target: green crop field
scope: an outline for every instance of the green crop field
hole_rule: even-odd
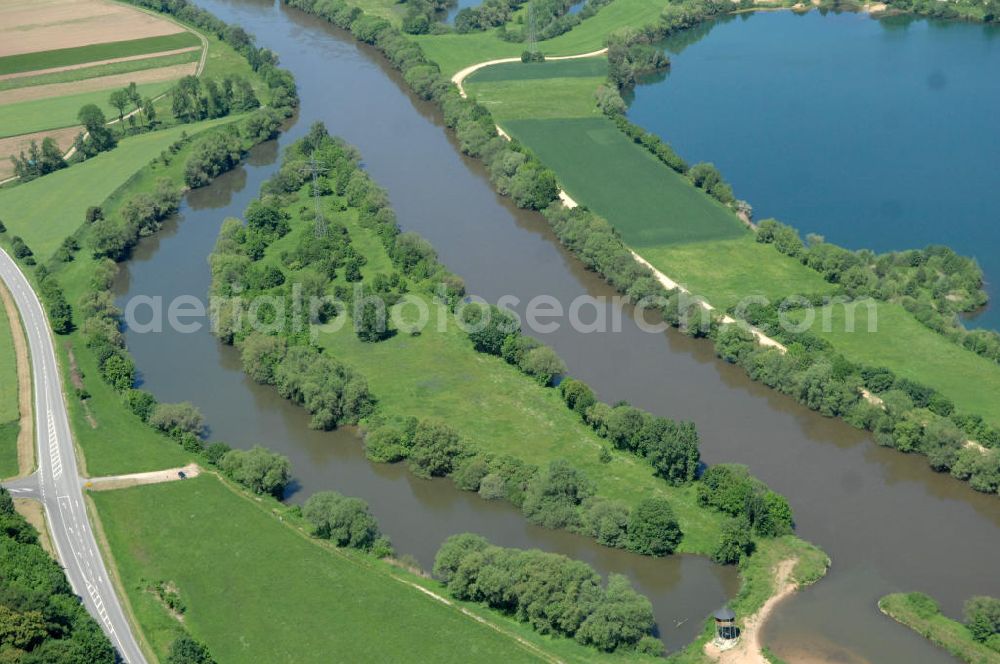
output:
[[[667,0],[616,0],[599,10],[595,16],[585,20],[568,32],[549,40],[538,42],[538,48],[545,55],[571,55],[593,51],[604,47],[607,35],[620,28],[627,26],[639,27],[655,22],[664,7],[668,4]],[[449,76],[466,66],[487,60],[519,56],[525,48],[524,44],[506,42],[500,39],[494,31],[463,34],[424,35],[416,37],[428,57],[439,64],[443,73]],[[368,8],[369,2],[360,2],[360,6]]]
[[[200,39],[192,32],[184,31],[173,34],[130,40],[87,45],[78,47],[20,54],[0,57],[0,75],[81,64],[90,62],[166,51],[200,45]]]
[[[862,304],[853,308],[854,314],[853,332],[849,330],[847,309],[842,304],[818,310],[811,331],[831,341],[840,352],[853,361],[890,368],[899,375],[933,387],[952,400],[960,411],[980,414],[994,426],[1000,426],[1000,366],[957,345],[923,325],[899,305],[880,302],[875,310],[875,332],[869,332],[869,309]]]
[[[6,314],[6,309],[0,303],[0,478],[16,475],[18,471],[16,440],[19,429],[18,386],[16,374],[16,363],[9,319]]]
[[[79,81],[93,78],[127,73],[194,62],[200,58],[201,50],[194,50],[171,55],[118,62],[51,73],[19,77],[10,79],[0,80],[0,91],[33,86]]]
[[[534,63],[506,63],[490,66],[476,71],[466,79],[466,83],[492,83],[500,81],[526,81],[559,78],[572,78],[576,77],[604,79],[607,75],[607,58],[602,56],[588,58]]]
[[[536,153],[543,163],[555,171],[561,185],[573,199],[608,219],[621,233],[626,242],[637,250],[664,244],[738,238],[748,233],[733,213],[695,188],[688,180],[663,164],[620,132],[612,121],[604,117],[500,121],[502,127]]]
[[[91,494],[104,526],[128,599],[155,652],[162,658],[180,627],[146,586],[161,580],[173,584],[186,605],[183,627],[208,646],[219,662],[407,661],[416,652],[434,662],[526,662],[540,659],[511,638],[392,578],[386,566],[361,556],[328,550],[278,521],[268,508],[235,493],[214,476],[206,475],[185,481]]]
[[[234,119],[230,117],[189,125],[185,125],[123,139],[118,147],[84,162],[10,189],[0,190],[0,214],[11,235],[20,235],[39,258],[47,259],[65,238],[82,225],[86,208],[92,205],[98,205],[133,174],[158,155],[185,132],[190,135],[213,126],[230,122]]]
[[[112,88],[66,96],[38,99],[0,106],[0,138],[13,136],[78,125],[77,113],[84,104],[96,104],[101,108],[109,120],[117,118],[118,113],[108,101]],[[142,97],[155,97],[165,92],[175,84],[171,80],[136,85]]]

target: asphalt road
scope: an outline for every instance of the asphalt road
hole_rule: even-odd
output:
[[[102,627],[123,660],[132,664],[144,663],[145,659],[128,622],[100,554],[83,501],[83,486],[77,468],[74,446],[51,333],[43,307],[26,278],[8,254],[0,248],[0,276],[10,290],[19,309],[28,339],[34,384],[35,426],[38,445],[38,471],[30,477],[4,484],[15,497],[36,498],[43,503],[52,540],[72,588],[82,599],[87,609]]]

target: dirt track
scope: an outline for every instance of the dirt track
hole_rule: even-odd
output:
[[[760,633],[764,625],[778,603],[793,593],[798,588],[792,577],[792,573],[798,560],[793,558],[780,562],[775,568],[775,591],[757,612],[745,620],[742,628],[738,645],[732,649],[720,652],[710,641],[705,647],[705,651],[708,656],[721,664],[769,664],[762,651],[763,645],[760,640]]]
[[[184,467],[124,475],[111,476],[87,479],[83,485],[89,490],[98,491],[118,489],[148,484],[153,484],[172,481],[177,481],[181,479],[179,473],[183,471],[188,479],[198,476],[201,470],[197,464],[192,463]]]
[[[17,54],[83,46],[96,43],[128,40],[176,33],[183,31],[179,25],[129,7],[102,0],[5,0],[0,5],[0,57]]]

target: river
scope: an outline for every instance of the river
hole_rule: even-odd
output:
[[[781,606],[766,636],[778,654],[793,654],[803,646],[848,661],[952,661],[920,638],[878,614],[874,601],[885,592],[916,589],[933,593],[953,615],[973,593],[1000,594],[994,555],[1000,548],[1000,511],[996,499],[972,492],[965,484],[931,473],[923,459],[876,447],[867,435],[807,411],[789,399],[748,381],[740,370],[716,360],[709,345],[674,333],[645,334],[625,315],[622,332],[611,334],[580,334],[564,327],[543,337],[566,361],[572,373],[592,384],[606,402],[624,399],[658,414],[695,421],[701,433],[703,455],[707,462],[739,461],[791,500],[802,536],[822,546],[835,561],[828,578]],[[297,78],[302,102],[300,119],[280,141],[259,147],[244,167],[187,196],[180,214],[161,234],[142,243],[118,284],[118,295],[206,295],[210,278],[206,262],[223,217],[239,214],[274,168],[279,147],[300,136],[316,118],[361,150],[367,169],[388,190],[403,229],[419,231],[435,245],[445,263],[465,278],[470,291],[492,300],[509,293],[526,300],[542,292],[566,301],[583,294],[611,296],[609,289],[560,247],[540,216],[518,210],[493,192],[481,166],[461,156],[433,107],[414,98],[375,52],[318,19],[262,1],[201,0],[199,4],[229,22],[239,23],[278,53]],[[194,334],[127,335],[146,388],[165,401],[191,400],[205,412],[215,438],[243,448],[259,442],[291,457],[298,484],[293,501],[329,487],[367,500],[396,546],[428,566],[439,543],[449,534],[472,530],[506,546],[534,546],[587,560],[602,573],[625,572],[653,601],[662,638],[672,649],[694,637],[702,618],[735,590],[733,573],[693,557],[653,560],[600,547],[584,538],[529,526],[515,509],[454,490],[450,482],[417,480],[402,467],[368,464],[352,431],[325,433],[308,430],[306,414],[243,377],[235,354],[204,331]]]
[[[656,77],[637,88],[628,112],[630,119],[665,138],[690,162],[713,161],[733,186],[737,196],[751,202],[757,219],[773,217],[847,247],[885,251],[944,244],[978,260],[986,275],[992,300],[1000,296],[1000,171],[996,166],[1000,135],[995,119],[1000,116],[1000,27],[897,16],[878,20],[859,13],[821,14],[817,10],[801,16],[790,12],[760,12],[706,24],[705,29],[664,42],[673,64],[669,75]],[[972,325],[1000,329],[1000,307],[994,305],[970,321]]]

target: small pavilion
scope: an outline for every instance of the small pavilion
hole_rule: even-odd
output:
[[[717,647],[724,650],[735,646],[739,639],[739,630],[735,623],[735,614],[728,606],[724,606],[715,612],[713,615],[716,627],[716,634],[713,640]]]

